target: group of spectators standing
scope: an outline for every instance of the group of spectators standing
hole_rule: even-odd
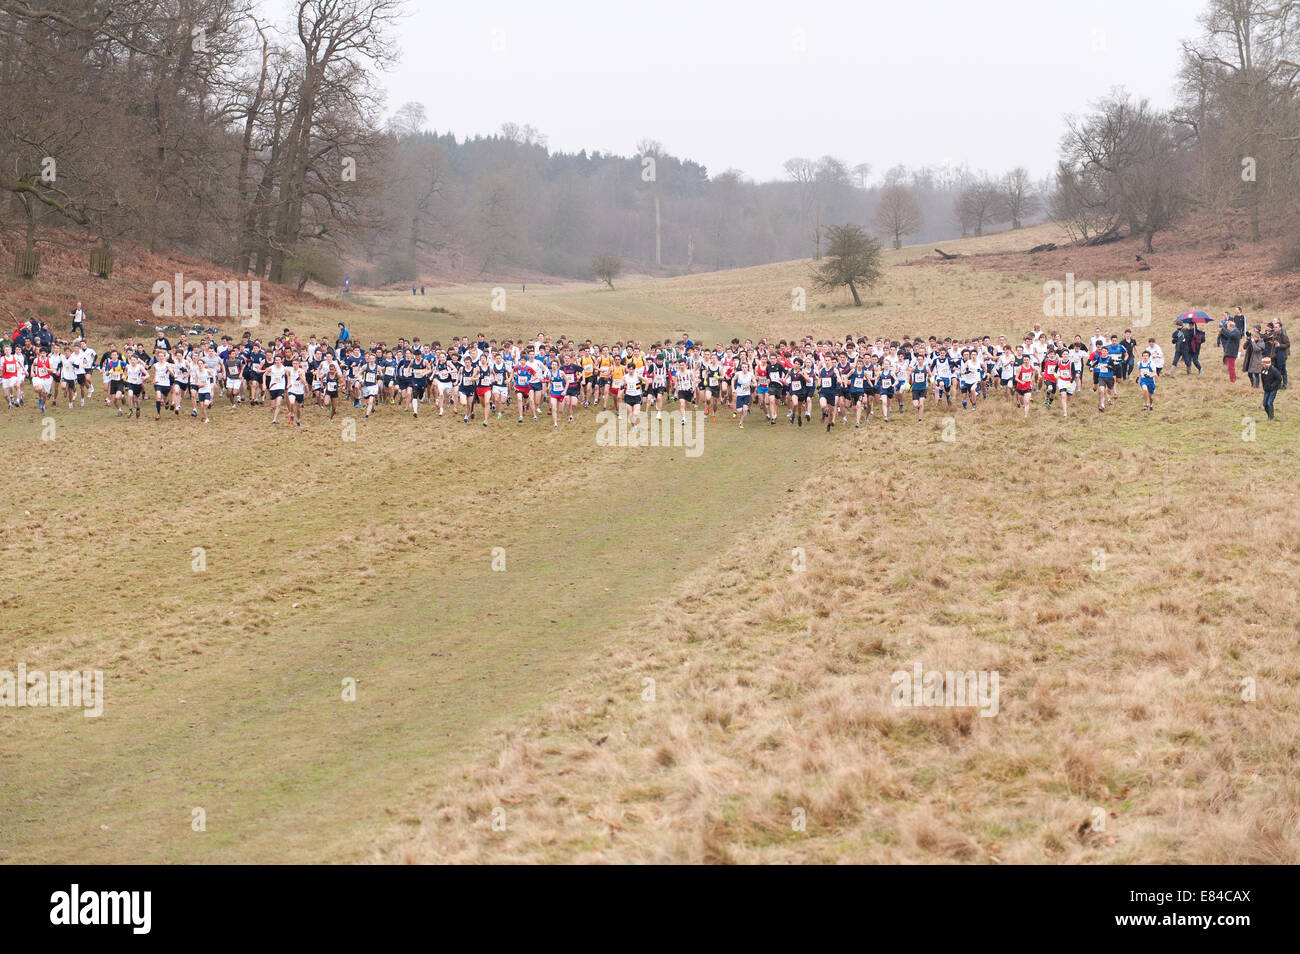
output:
[[[1277,391],[1288,388],[1287,359],[1290,347],[1289,337],[1280,319],[1248,328],[1246,318],[1239,305],[1234,314],[1225,313],[1218,323],[1217,345],[1221,347],[1230,382],[1236,382],[1239,361],[1253,388],[1260,388],[1263,393],[1263,405],[1270,420],[1274,417],[1274,403]],[[1181,325],[1174,333],[1175,367],[1181,354],[1189,373],[1192,362],[1200,369],[1197,335],[1203,340],[1204,333]]]

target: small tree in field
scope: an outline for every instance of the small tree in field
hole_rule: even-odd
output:
[[[855,225],[831,226],[827,231],[827,245],[826,258],[812,269],[813,280],[816,287],[829,290],[848,285],[856,307],[862,304],[858,291],[858,285],[869,287],[881,278],[880,247],[877,241]]]
[[[622,263],[617,257],[603,254],[594,257],[592,262],[591,271],[596,280],[602,281],[612,289],[614,288],[613,282],[622,272]]]

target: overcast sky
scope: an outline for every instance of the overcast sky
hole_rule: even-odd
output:
[[[402,60],[383,79],[391,110],[411,99],[425,104],[431,128],[459,136],[492,133],[507,121],[532,124],[548,137],[551,150],[632,153],[639,138],[659,139],[672,154],[702,162],[713,175],[731,166],[760,181],[780,177],[787,157],[831,155],[873,165],[873,178],[893,164],[940,165],[946,160],[997,173],[1024,164],[1037,178],[1052,171],[1063,115],[1080,110],[1118,84],[1161,105],[1171,105],[1181,40],[1195,34],[1201,0],[1093,0],[1075,5],[1044,0],[949,0],[882,2],[667,0],[494,0],[457,4],[413,0],[401,30]]]

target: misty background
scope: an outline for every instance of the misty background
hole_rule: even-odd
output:
[[[614,10],[596,3],[441,5],[399,0],[121,0],[110,7],[69,0],[0,0],[0,192],[7,193],[0,228],[6,250],[33,257],[71,231],[109,251],[131,240],[152,251],[183,250],[273,282],[377,285],[439,277],[466,280],[523,274],[589,278],[594,256],[615,256],[631,268],[661,275],[821,256],[829,226],[856,223],[887,244],[926,242],[1056,218],[1080,241],[1107,241],[1123,233],[1152,239],[1195,208],[1262,207],[1295,197],[1297,13],[1285,0],[1213,0],[1168,4],[1096,3],[1084,10],[1012,0],[995,4],[658,4]]]

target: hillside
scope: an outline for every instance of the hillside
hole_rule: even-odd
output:
[[[1191,306],[1213,305],[1220,313],[1240,303],[1247,314],[1264,310],[1283,315],[1294,314],[1300,300],[1300,271],[1279,271],[1275,263],[1285,242],[1294,236],[1294,223],[1269,218],[1259,243],[1246,242],[1248,228],[1244,212],[1222,214],[1196,213],[1179,229],[1157,235],[1153,254],[1145,252],[1140,238],[1125,238],[1109,244],[1091,247],[1070,246],[1062,229],[1050,224],[1018,232],[1004,232],[990,237],[995,247],[969,246],[964,265],[1026,276],[1062,279],[1067,272],[1094,280],[1122,278],[1149,280],[1161,293]],[[918,258],[919,264],[941,266],[951,264],[933,255]],[[1055,250],[1029,254],[1028,248],[1052,242],[1061,246]],[[1150,267],[1142,270],[1138,256]],[[1176,312],[1166,316],[1171,322]]]
[[[239,329],[238,319],[202,318],[155,318],[152,311],[154,282],[174,283],[177,272],[187,281],[234,281],[244,277],[200,258],[178,253],[152,254],[136,243],[124,241],[114,249],[115,267],[108,280],[89,275],[88,260],[93,246],[70,233],[57,233],[52,240],[40,242],[41,270],[35,279],[17,278],[12,270],[14,252],[22,247],[10,233],[0,233],[0,302],[0,318],[9,329],[32,314],[46,320],[58,336],[68,334],[67,314],[80,299],[87,310],[87,335],[99,338],[120,338],[142,326],[151,332],[154,324],[176,323],[188,326],[196,322],[232,331]],[[333,299],[316,297],[309,289],[299,296],[290,288],[263,281],[260,286],[261,319],[273,325],[302,308],[325,309],[343,307]]]

